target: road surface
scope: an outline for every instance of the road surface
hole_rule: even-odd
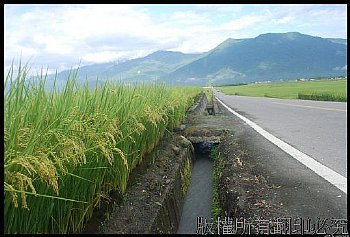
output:
[[[216,92],[217,97],[234,110],[250,120],[254,122],[273,135],[303,152],[342,175],[346,177],[347,173],[346,166],[346,103],[288,100],[224,95]],[[318,218],[325,218],[329,221],[335,218],[347,219],[347,194],[317,174],[277,146],[268,140],[240,118],[234,115],[218,102],[220,111],[233,118],[230,124],[234,129],[235,137],[240,145],[245,151],[251,161],[255,164],[257,172],[268,179],[270,183],[276,186],[274,199],[281,203],[290,218],[310,218],[314,220]]]
[[[217,91],[216,96],[236,112],[244,116],[258,125],[268,132],[309,156],[343,176],[347,178],[347,103],[341,102],[329,102],[301,100],[293,100],[270,98],[253,97],[226,95]]]

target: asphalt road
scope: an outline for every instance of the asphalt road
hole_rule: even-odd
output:
[[[254,172],[266,178],[273,189],[273,196],[271,202],[278,203],[283,207],[285,215],[278,217],[309,218],[314,222],[321,218],[329,223],[333,219],[347,219],[347,195],[262,136],[242,120],[232,114],[218,102],[218,112],[222,116],[205,125],[210,127],[213,125],[233,130],[235,138],[248,157],[250,163],[254,164]],[[331,103],[322,104],[311,101],[296,101],[260,98],[229,96],[218,93],[217,97],[236,111],[259,125],[269,132],[324,164],[320,159],[300,148],[306,145],[299,141],[306,136],[301,133],[306,130],[310,137],[303,141],[308,145],[318,143],[309,141],[315,136],[315,140],[329,139],[335,137],[339,140],[336,134],[337,129],[328,127],[326,134],[319,132],[313,132],[314,129],[325,126],[321,121],[331,119],[339,122],[329,122],[334,127],[340,126],[339,137],[343,137],[344,145],[342,152],[338,152],[327,144],[320,148],[326,151],[330,148],[337,156],[337,160],[343,161],[340,165],[336,162],[328,161],[329,164],[333,164],[331,168],[346,177],[346,111],[346,103]],[[193,168],[192,179],[184,205],[179,227],[176,233],[195,233],[197,217],[202,216],[209,220],[211,203],[212,189],[211,175],[212,171],[212,162],[201,157],[195,161]],[[302,119],[298,118],[297,112],[301,113]],[[312,110],[317,110],[316,115],[312,115]],[[321,156],[324,160],[324,153],[318,151]],[[340,121],[333,118],[340,115]],[[293,145],[292,141],[298,141]],[[326,111],[324,108],[332,109]],[[322,112],[332,112],[329,114]]]
[[[339,189],[321,177],[268,140],[257,132],[242,120],[232,114],[219,103],[219,109],[223,115],[231,117],[231,121],[225,121],[225,125],[233,129],[235,138],[239,145],[245,152],[251,164],[255,164],[254,171],[257,175],[261,175],[267,179],[270,186],[275,187],[273,189],[274,195],[273,200],[269,200],[277,203],[281,203],[286,214],[284,217],[301,218],[311,218],[312,222],[321,218],[326,218],[328,227],[331,220],[335,218],[347,219],[347,196]],[[243,115],[252,119],[248,113]]]
[[[345,177],[347,176],[347,103],[341,102],[327,102],[303,100],[294,100],[270,98],[252,97],[242,96],[226,95],[217,91],[216,96],[234,110],[257,124],[268,132],[306,154]]]
[[[261,175],[267,179],[270,186],[277,187],[273,189],[274,195],[273,200],[269,200],[277,203],[281,203],[286,214],[278,217],[310,218],[314,221],[318,218],[327,218],[329,222],[333,218],[347,218],[347,195],[312,171],[278,147],[266,139],[239,118],[234,116],[221,106],[222,111],[233,120],[229,123],[233,128],[235,138],[240,146],[246,153],[251,164],[255,164],[254,171],[257,175]]]

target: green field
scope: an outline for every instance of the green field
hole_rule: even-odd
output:
[[[20,67],[16,74],[12,68],[5,79],[5,88],[10,88],[5,92],[4,135],[4,233],[79,233],[92,215],[93,210],[99,206],[102,200],[109,200],[109,192],[115,190],[123,194],[126,189],[130,173],[141,161],[144,155],[150,152],[157,144],[161,138],[179,124],[185,118],[187,109],[193,104],[195,96],[203,89],[196,87],[169,88],[163,85],[129,85],[106,83],[91,90],[88,85],[78,86],[76,82],[77,73],[71,74],[64,88],[59,90],[54,88],[49,92],[45,90],[45,77],[41,76],[37,81],[26,81],[28,70]]]
[[[309,81],[287,82],[264,83],[243,85],[237,86],[225,86],[217,87],[218,90],[224,92],[225,94],[236,95],[250,96],[263,97],[269,97],[287,99],[310,99],[314,100],[335,101],[347,101],[347,80],[343,79],[339,80],[325,80]]]

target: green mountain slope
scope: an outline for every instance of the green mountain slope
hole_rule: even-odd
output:
[[[311,77],[341,75],[345,75],[347,68],[347,39],[323,38],[292,32],[287,33],[269,33],[260,35],[256,38],[240,39],[228,39],[210,51],[200,54],[185,54],[180,52],[164,51],[157,51],[145,57],[119,62],[114,62],[84,66],[79,69],[78,82],[82,83],[87,79],[93,87],[97,80],[101,81],[108,80],[116,80],[124,82],[145,82],[162,81],[171,85],[197,85],[245,83],[260,81],[287,79],[295,79],[305,77]],[[69,71],[64,71],[58,74],[58,84],[65,82]],[[53,84],[49,81],[48,88]],[[50,75],[49,79],[54,78]]]
[[[346,39],[336,38],[325,38],[328,40],[335,43],[339,43],[342,44],[347,45],[347,40]]]
[[[78,82],[82,83],[88,80],[90,84],[94,84],[97,79],[101,81],[108,80],[119,80],[125,82],[135,82],[137,81],[148,82],[156,80],[161,76],[163,76],[199,58],[202,54],[185,54],[180,52],[164,51],[157,51],[145,57],[125,61],[120,63],[115,62],[89,65],[85,66],[79,68],[78,78]],[[57,74],[58,81],[63,82],[66,80],[69,71],[64,71]]]
[[[200,54],[185,54],[180,52],[164,51],[157,51],[143,58],[134,59],[111,67],[102,74],[108,78],[120,78],[124,81],[134,82],[139,80],[146,81],[151,81],[159,79],[160,76],[163,76],[187,64],[200,57]]]
[[[293,79],[301,77],[306,77],[345,74],[344,65],[346,69],[347,61],[347,55],[346,51],[347,47],[343,40],[331,40],[302,34],[295,32],[287,33],[274,33],[262,34],[255,38],[237,40],[229,39],[221,44],[201,58],[178,69],[161,79],[171,84],[187,84],[206,85],[212,83],[236,83],[257,81],[287,79]]]

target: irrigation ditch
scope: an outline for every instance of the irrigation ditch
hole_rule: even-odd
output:
[[[273,199],[273,187],[269,182],[259,171],[259,167],[255,165],[253,160],[238,141],[235,135],[236,128],[231,116],[214,99],[212,103],[208,103],[207,97],[203,93],[199,98],[196,104],[188,112],[187,120],[171,133],[164,137],[152,152],[144,157],[142,162],[131,174],[126,193],[122,196],[117,193],[112,193],[95,213],[92,218],[87,224],[83,233],[122,234],[132,234],[143,233],[148,234],[197,233],[197,218],[204,218],[215,226],[211,229],[206,229],[207,233],[221,231],[214,222],[219,218],[232,217],[256,218],[261,217],[268,218],[285,215],[278,199]]]

